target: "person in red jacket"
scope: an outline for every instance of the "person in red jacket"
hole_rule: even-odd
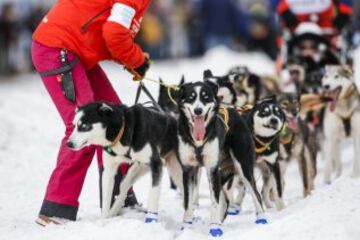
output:
[[[72,121],[77,107],[93,101],[106,101],[118,104],[122,103],[98,62],[104,60],[112,60],[125,66],[134,76],[134,80],[142,80],[150,65],[149,56],[142,51],[141,47],[134,43],[134,38],[139,30],[142,18],[150,4],[150,0],[61,0],[49,11],[33,34],[32,57],[35,68],[40,73],[43,82],[65,125],[65,135],[62,139],[56,165],[49,180],[44,200],[36,223],[43,225],[50,223],[61,223],[68,220],[76,220],[79,204],[78,200],[83,184],[87,170],[96,152],[101,173],[102,159],[102,149],[91,146],[77,152],[73,151],[66,146],[67,140],[73,129]],[[137,202],[134,194],[131,190],[128,194],[127,205],[133,205]],[[120,167],[118,180],[126,173],[128,166],[124,165]],[[114,196],[120,190],[115,185]]]
[[[276,10],[282,21],[283,25],[291,31],[291,32],[295,30],[298,25],[303,22],[313,22],[319,25],[322,29],[323,33],[330,35],[335,34],[339,31],[344,27],[350,23],[352,12],[352,0],[279,0]]]

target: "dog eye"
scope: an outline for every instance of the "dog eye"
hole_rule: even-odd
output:
[[[79,124],[78,129],[81,131],[89,131],[91,129],[91,125],[90,124],[86,124],[84,123],[80,125]]]
[[[338,79],[339,75],[335,75],[334,78],[337,79]]]

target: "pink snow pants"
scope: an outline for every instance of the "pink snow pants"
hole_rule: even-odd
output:
[[[72,70],[72,74],[76,93],[76,103],[72,104],[66,99],[62,91],[58,76],[54,75],[41,78],[65,125],[65,135],[62,140],[58,154],[56,167],[53,171],[48,184],[44,201],[40,213],[47,216],[53,216],[76,220],[76,217],[79,204],[78,200],[85,178],[87,170],[90,165],[96,151],[100,168],[102,165],[102,148],[91,146],[78,151],[73,151],[66,146],[67,141],[73,129],[72,121],[74,116],[76,107],[95,101],[104,101],[119,104],[121,102],[104,72],[101,67],[98,65],[87,71],[79,61]],[[36,42],[32,43],[32,58],[34,66],[38,72],[42,72],[60,68],[60,49],[48,47]],[[124,164],[120,167],[121,175],[125,175],[129,165]],[[70,63],[74,58],[74,54],[68,51],[68,59]]]

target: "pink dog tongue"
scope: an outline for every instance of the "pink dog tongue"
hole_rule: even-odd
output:
[[[336,99],[333,99],[330,103],[330,110],[333,111],[335,110],[336,106]]]
[[[194,119],[194,125],[193,134],[193,138],[198,141],[202,141],[204,139],[205,135],[205,117],[203,116],[196,116]]]
[[[299,127],[298,124],[296,120],[297,119],[293,117],[289,117],[291,118],[288,118],[288,124],[289,128],[293,130],[294,131],[298,131]]]
[[[331,97],[332,99],[329,106],[330,107],[330,111],[334,111],[336,107],[337,99],[339,91],[334,91],[331,93]]]

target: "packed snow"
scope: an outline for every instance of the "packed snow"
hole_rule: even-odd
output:
[[[194,211],[199,220],[192,229],[180,230],[183,212],[181,197],[178,192],[170,190],[168,176],[164,174],[160,202],[160,223],[147,224],[143,223],[144,213],[133,211],[125,211],[121,216],[104,220],[100,218],[98,183],[98,174],[96,160],[90,167],[80,199],[81,204],[78,216],[78,221],[59,226],[40,227],[34,223],[41,204],[48,179],[56,162],[57,149],[64,130],[62,123],[38,76],[34,74],[28,74],[0,82],[0,239],[27,239],[75,240],[110,239],[208,239],[209,208],[210,204],[207,182],[204,175],[201,180],[200,195],[200,207]],[[360,179],[354,179],[350,177],[353,154],[351,140],[343,143],[343,153],[342,157],[344,168],[342,176],[330,185],[324,185],[321,155],[318,161],[318,175],[316,181],[316,188],[312,195],[305,199],[302,198],[302,188],[296,162],[292,161],[286,176],[285,200],[287,207],[279,212],[274,209],[267,211],[269,225],[256,225],[253,206],[250,196],[246,196],[241,214],[237,216],[229,216],[225,222],[223,239],[259,240],[264,239],[285,240],[299,239],[356,240],[360,239]],[[180,60],[155,63],[147,76],[156,79],[160,76],[167,82],[176,84],[184,73],[187,81],[202,80],[202,70],[209,68],[217,75],[224,74],[231,66],[245,64],[253,71],[260,74],[273,74],[274,66],[272,62],[260,54],[238,54],[219,47],[209,52],[202,58],[190,60]],[[106,62],[102,65],[125,104],[133,104],[137,84],[131,81],[130,75],[123,70],[121,66]],[[149,189],[150,175],[145,175],[135,186],[135,191],[140,202],[145,203]],[[157,96],[158,85],[146,81],[146,86]],[[255,178],[260,179],[258,172]]]

